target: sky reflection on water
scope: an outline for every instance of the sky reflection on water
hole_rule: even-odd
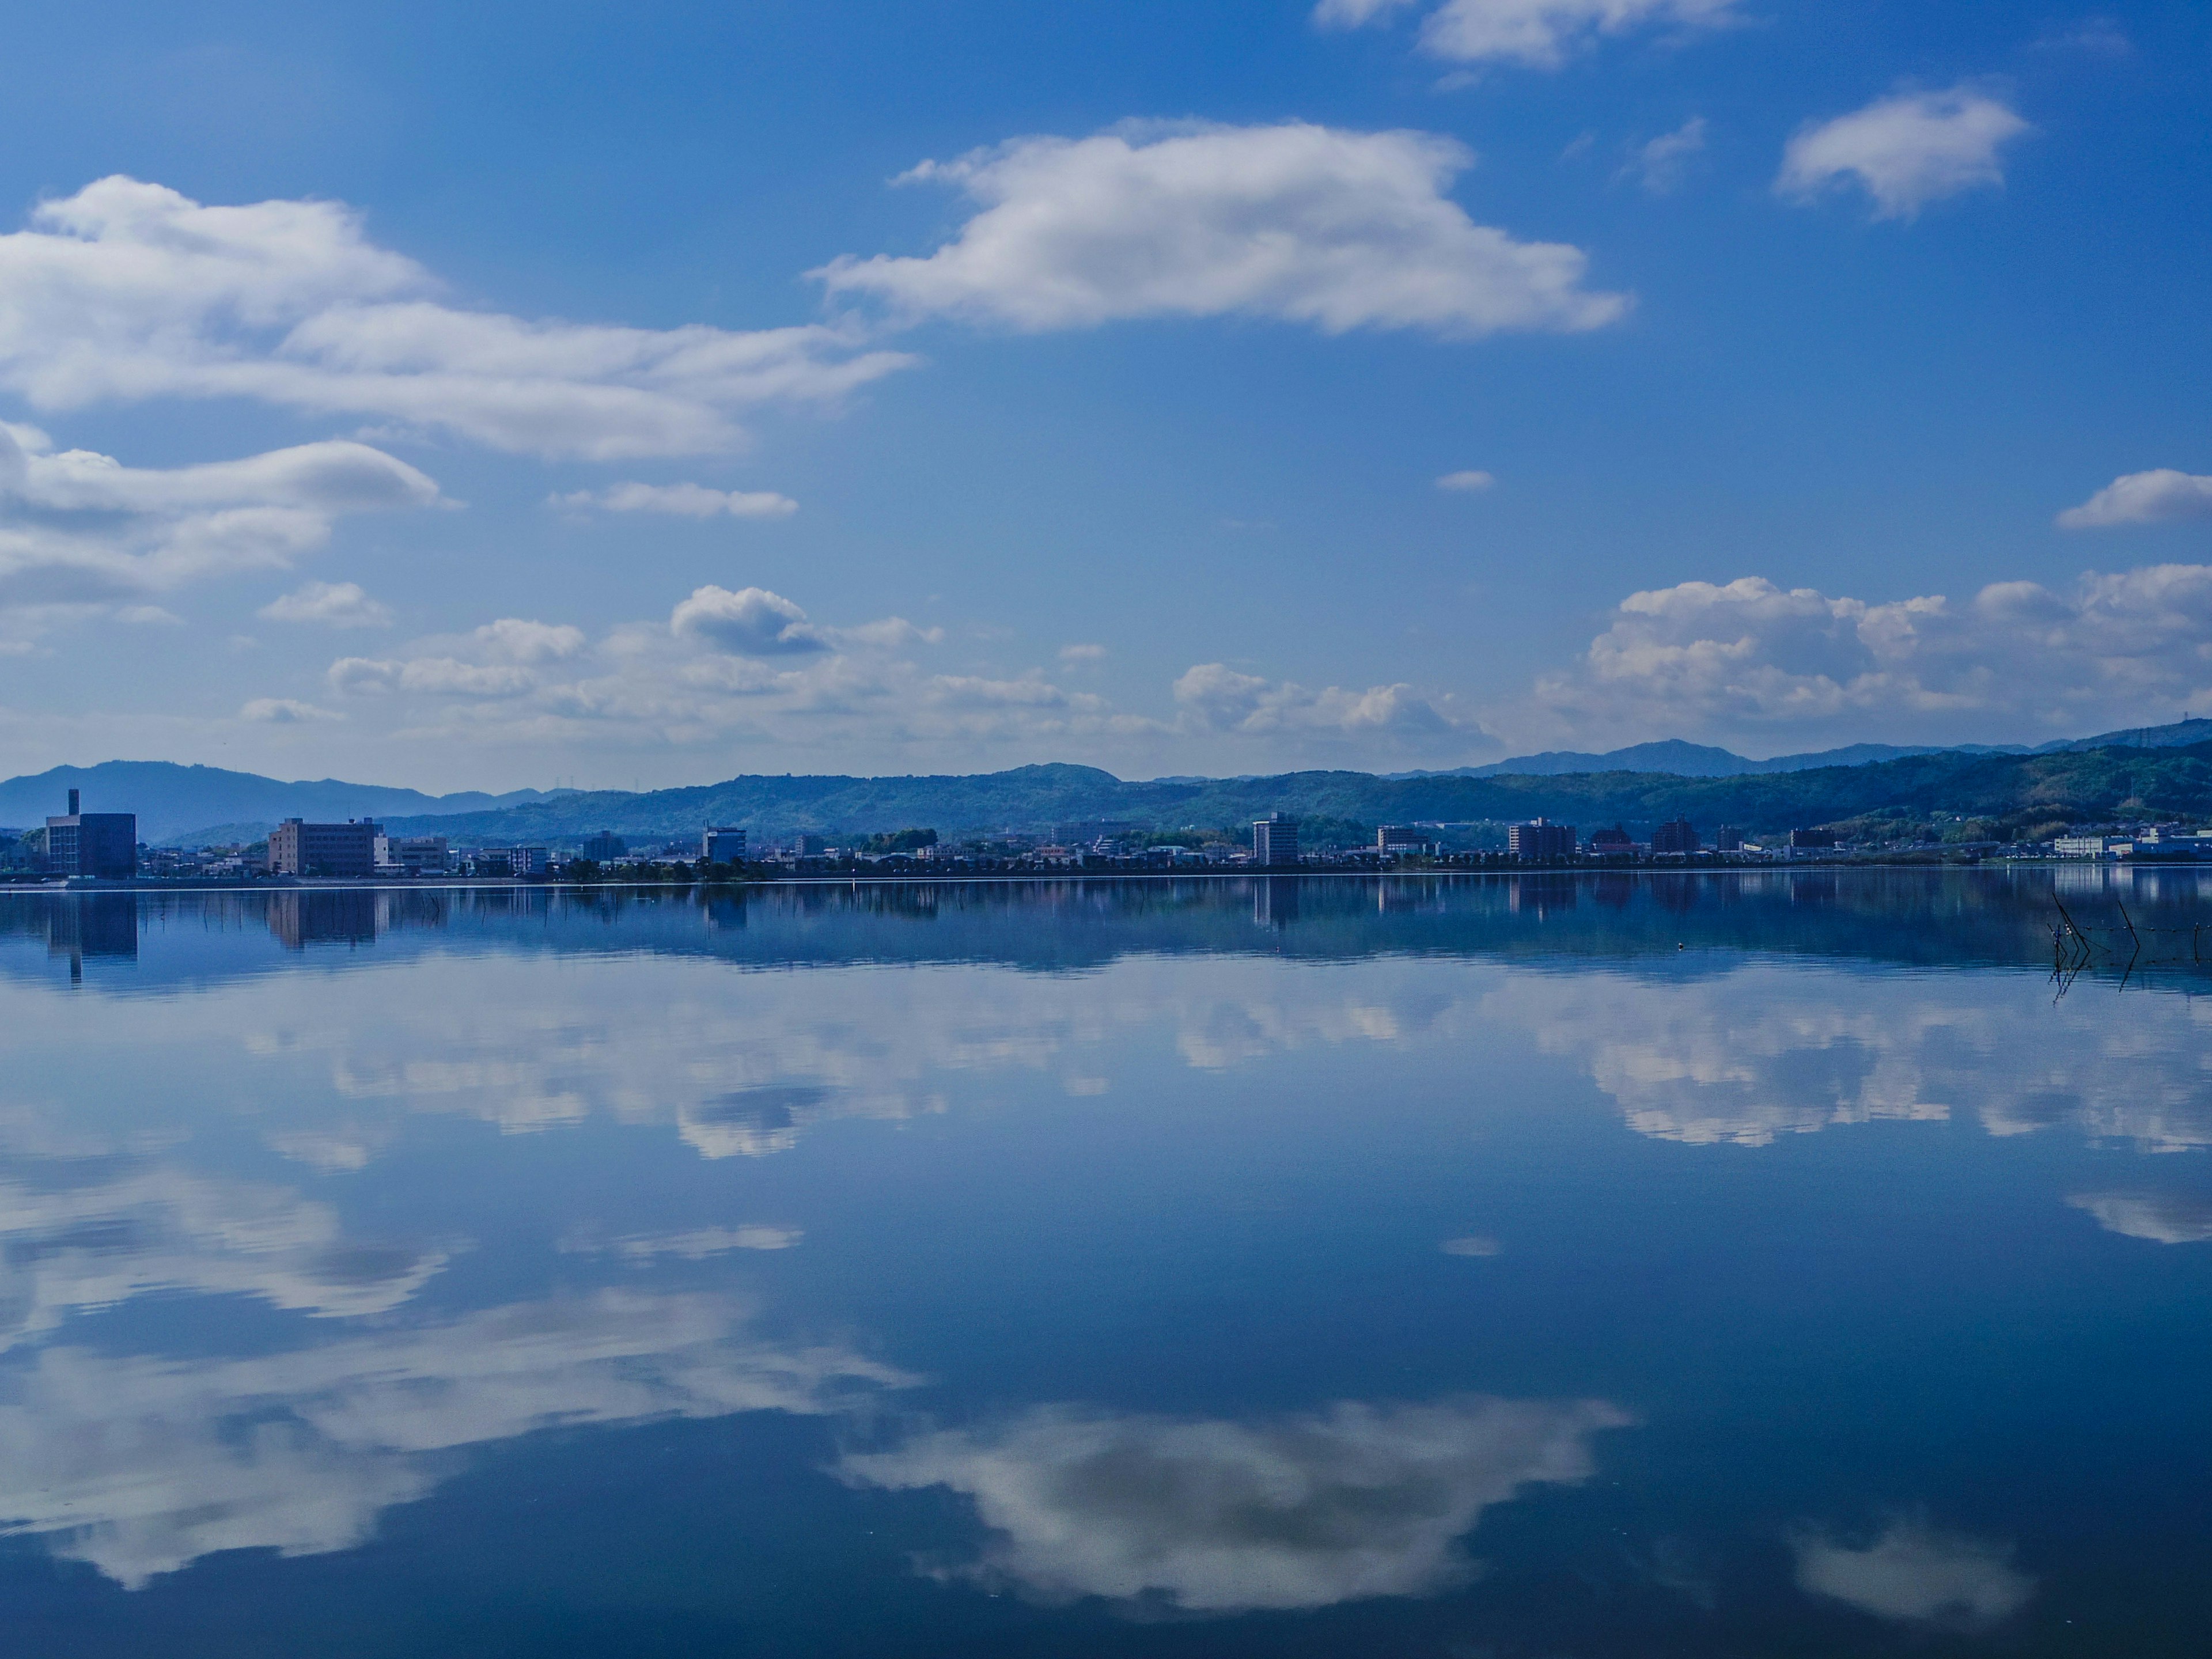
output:
[[[2051,982],[2048,883],[1960,874],[1674,882],[1218,883],[574,898],[543,890],[0,898],[0,992],[10,1037],[0,1107],[0,1600],[32,1651],[460,1652],[493,1627],[508,1651],[1036,1652],[1719,1653],[2061,1644],[2088,1627],[2139,1652],[2183,1652],[2205,1613],[2205,1306],[2212,1274],[2212,1094],[2192,970]],[[2194,877],[2131,890],[2137,915],[2190,916]]]

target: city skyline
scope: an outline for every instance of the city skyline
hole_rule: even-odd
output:
[[[1852,743],[2036,743],[2212,711],[2212,491],[2198,231],[2212,203],[2191,147],[2212,22],[2188,8],[1792,7],[1747,0],[1288,0],[1250,6],[671,8],[619,17],[582,7],[307,17],[252,3],[129,23],[97,4],[32,20],[4,70],[22,139],[0,167],[0,776],[127,757],[443,789],[661,787],[754,773],[966,773],[1068,760],[1132,776],[1435,768],[1680,737],[1760,757]]]

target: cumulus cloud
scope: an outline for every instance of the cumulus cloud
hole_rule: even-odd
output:
[[[1061,647],[1058,654],[1062,662],[1072,665],[1097,663],[1103,660],[1109,654],[1104,646],[1094,643],[1078,643]]]
[[[2189,474],[2172,469],[2156,469],[2118,477],[2081,505],[2063,511],[2056,522],[2068,530],[2160,523],[2212,517],[2212,477]]]
[[[724,491],[690,483],[662,486],[626,482],[597,492],[583,491],[551,496],[551,504],[572,510],[596,509],[618,513],[649,513],[703,519],[722,516],[763,519],[787,517],[798,511],[798,502],[775,492]]]
[[[1691,159],[1705,149],[1706,122],[1703,117],[1692,116],[1680,128],[1635,147],[1623,176],[1634,178],[1649,194],[1668,195],[1681,185]]]
[[[735,592],[708,584],[697,589],[672,611],[670,629],[677,636],[739,655],[763,656],[815,652],[829,649],[829,641],[796,604],[765,589],[749,587]]]
[[[310,582],[262,607],[256,614],[267,620],[319,623],[340,629],[388,626],[393,619],[390,608],[372,598],[357,583],[337,583]]]
[[[660,330],[530,319],[444,305],[428,271],[367,239],[359,214],[337,203],[284,200],[209,207],[158,185],[116,175],[37,207],[27,228],[0,237],[0,384],[46,410],[151,398],[242,397],[307,412],[378,416],[448,431],[504,451],[604,459],[725,451],[741,438],[734,416],[768,402],[832,400],[910,362],[822,325],[741,333],[697,325]]]
[[[1510,62],[1529,67],[1557,69],[1572,54],[1605,38],[1647,28],[1717,28],[1735,20],[1738,0],[1447,0],[1425,17],[1421,32],[1421,48],[1432,57],[1461,63]],[[1413,0],[1321,0],[1313,15],[1322,27],[1354,27],[1389,16]]]
[[[1803,1529],[1791,1540],[1796,1557],[1796,1583],[1809,1593],[1836,1600],[1879,1618],[1902,1622],[1981,1628],[2000,1622],[2023,1607],[2034,1593],[2035,1581],[2013,1568],[2011,1547],[1933,1528],[1923,1519],[1893,1519],[1871,1544],[1854,1547],[1819,1529]]]
[[[2166,1244],[2212,1242],[2212,1201],[2177,1194],[2152,1194],[2121,1192],[2074,1194],[2066,1199],[2069,1205],[2088,1212],[2107,1231]]]
[[[502,660],[524,664],[540,664],[568,659],[582,652],[586,641],[582,629],[568,624],[550,624],[533,620],[510,617],[499,619],[475,629],[471,637],[483,651]]]
[[[992,1538],[965,1576],[1011,1583],[1048,1601],[1095,1595],[1127,1602],[1155,1598],[1195,1614],[1313,1608],[1364,1597],[1431,1594],[1466,1582],[1474,1571],[1457,1544],[1483,1511],[1535,1483],[1577,1485],[1593,1473],[1590,1437],[1631,1420],[1605,1402],[1552,1403],[1468,1397],[1419,1405],[1340,1404],[1322,1413],[1265,1421],[1190,1420],[1042,1407],[1001,1425],[927,1434],[891,1452],[848,1455],[838,1467],[850,1482],[902,1490],[941,1486],[971,1498]]]
[[[314,443],[234,460],[167,469],[131,468],[108,456],[85,450],[55,451],[47,434],[33,427],[0,422],[0,609],[98,605],[173,590],[198,580],[255,568],[282,568],[327,540],[336,518],[352,512],[434,506],[442,500],[434,483],[420,471],[374,448],[356,442]]]
[[[1587,331],[1618,319],[1627,300],[1583,288],[1587,258],[1568,245],[1525,242],[1472,221],[1443,191],[1474,158],[1455,141],[1407,131],[1363,133],[1291,122],[1272,126],[1129,127],[1079,140],[1036,137],[914,170],[908,178],[951,182],[981,206],[955,239],[925,258],[842,258],[816,273],[833,295],[874,297],[909,315],[946,314],[1040,331],[1142,317],[1250,315],[1311,325],[1333,334],[1359,328],[1419,328],[1459,337],[1510,330]]]
[[[1486,471],[1470,469],[1446,473],[1435,480],[1436,487],[1441,490],[1457,493],[1482,493],[1495,486],[1495,476]]]
[[[1877,603],[1747,577],[1723,584],[1695,581],[1630,595],[1572,672],[1543,678],[1526,702],[1491,711],[1490,720],[1526,739],[1561,733],[1670,736],[1697,729],[1757,741],[1756,733],[1789,729],[1796,742],[1808,731],[1950,738],[1974,727],[2013,738],[2036,728],[2058,734],[2139,722],[2147,709],[2175,708],[2212,693],[2212,566],[2172,564],[2087,575],[2063,588],[2021,580],[1990,584],[1961,603],[1937,594]]]
[[[240,717],[249,721],[273,724],[293,724],[333,720],[343,718],[337,713],[296,699],[265,697],[249,701],[240,709]]]
[[[1468,729],[1471,724],[1416,694],[1412,685],[1401,684],[1352,690],[1332,686],[1315,691],[1290,682],[1273,682],[1214,663],[1194,665],[1174,682],[1173,694],[1186,721],[1193,729],[1257,736],[1315,735],[1419,741],[1451,736]]]
[[[1929,203],[1979,187],[2002,186],[2004,177],[1999,155],[2005,146],[2032,131],[2028,122],[1990,94],[1963,85],[1943,92],[1901,92],[1826,122],[1806,126],[1789,141],[1776,188],[1782,194],[1808,200],[1834,184],[1855,179],[1872,198],[1877,218],[1911,218]]]
[[[812,752],[831,741],[898,753],[910,744],[1063,743],[1163,728],[1159,722],[1115,714],[1100,696],[1062,689],[1036,668],[1009,674],[933,672],[914,653],[942,640],[943,631],[892,617],[841,627],[813,622],[794,601],[757,586],[734,591],[708,584],[676,605],[665,623],[620,623],[593,641],[574,628],[507,618],[465,634],[418,641],[404,655],[340,658],[327,672],[332,687],[350,696],[405,696],[410,738],[435,735],[474,746],[498,743],[724,744],[733,740],[787,744]]]

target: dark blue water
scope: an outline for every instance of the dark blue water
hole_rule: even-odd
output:
[[[2212,902],[2193,872],[2066,878],[2081,924],[2179,929],[2054,981],[2049,873],[1182,883],[572,896],[508,890],[0,897],[0,1630],[12,1655],[1530,1656],[2202,1653],[2212,1597],[2212,1004],[2187,931]]]

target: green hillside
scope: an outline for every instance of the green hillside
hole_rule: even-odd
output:
[[[763,836],[810,830],[842,837],[920,824],[950,834],[1119,823],[1153,829],[1235,829],[1270,811],[1352,823],[1516,821],[1540,815],[1588,827],[1620,821],[1635,829],[1683,815],[1708,833],[1725,822],[1754,836],[1829,824],[1876,840],[1910,826],[1968,819],[1978,831],[2003,838],[2014,832],[2113,817],[2212,818],[2212,743],[2179,748],[2118,747],[2027,755],[1928,754],[1871,764],[1735,777],[1692,778],[1633,772],[1387,780],[1356,772],[1304,772],[1254,780],[1127,782],[1094,768],[1047,764],[975,776],[742,776],[718,784],[640,793],[578,793],[501,811],[391,821],[394,830],[492,842],[556,842],[605,828],[635,837],[690,836],[708,823],[743,826]]]

